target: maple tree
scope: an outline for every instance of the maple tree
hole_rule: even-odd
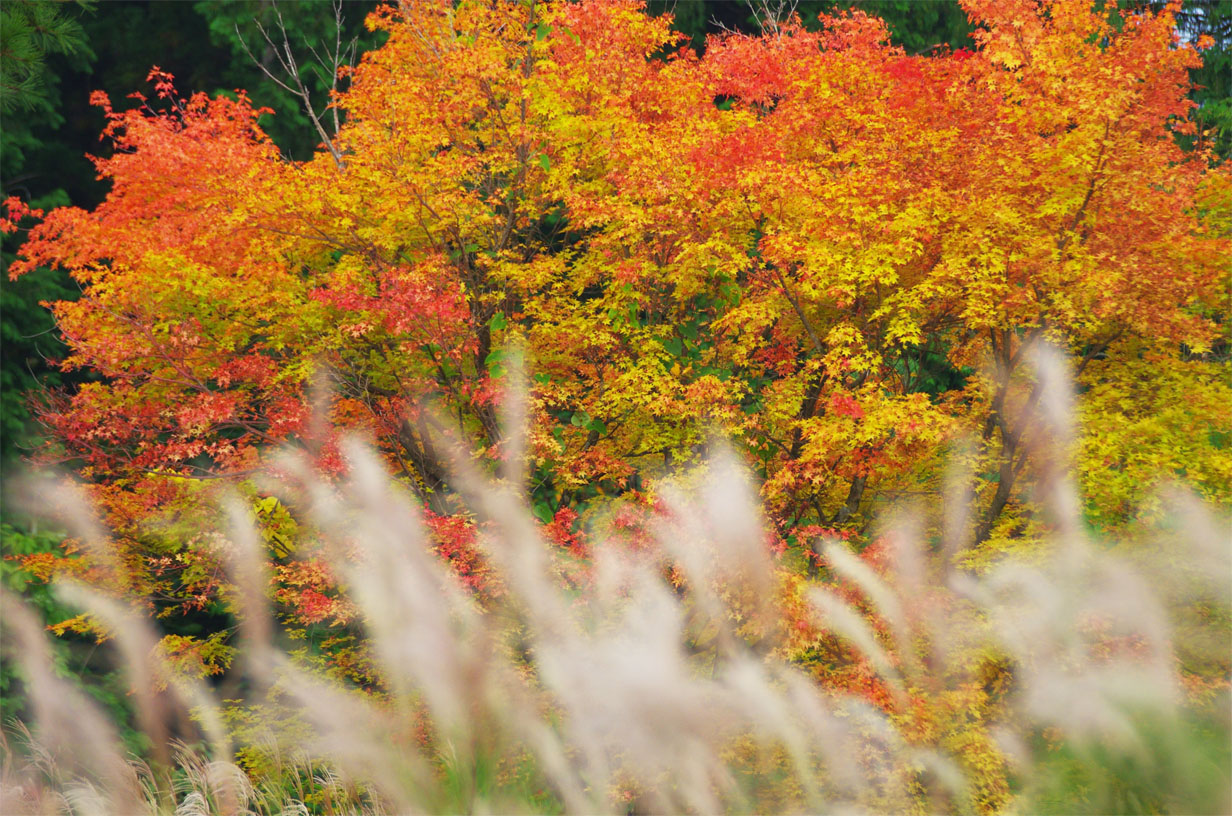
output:
[[[858,533],[884,502],[936,486],[948,450],[966,434],[975,440],[977,539],[991,553],[1030,521],[1031,415],[1041,394],[1028,372],[1031,349],[1048,340],[1070,350],[1090,394],[1083,464],[1100,515],[1114,520],[1127,511],[1126,490],[1108,470],[1127,473],[1144,445],[1153,461],[1176,467],[1182,443],[1202,451],[1190,473],[1209,496],[1226,498],[1226,384],[1212,374],[1227,284],[1229,173],[1200,148],[1182,150],[1175,136],[1192,131],[1187,71],[1200,63],[1196,48],[1176,42],[1171,9],[1114,20],[1085,1],[969,0],[976,48],[914,57],[891,45],[884,23],[858,12],[825,17],[817,31],[790,20],[761,34],[713,37],[700,57],[636,1],[590,0],[580,3],[401,3],[368,18],[389,39],[362,59],[333,103],[346,115],[330,149],[303,163],[284,160],[264,133],[249,100],[178,95],[168,74],[152,71],[156,97],[124,111],[99,94],[116,154],[95,163],[113,189],[95,210],[55,209],[32,229],[12,277],[43,264],[66,268],[83,288],[81,300],[51,304],[70,351],[62,365],[103,375],[42,408],[56,441],[45,458],[74,462],[106,512],[131,572],[129,589],[158,599],[164,613],[221,604],[204,494],[217,476],[237,481],[263,468],[279,443],[309,443],[325,471],[343,469],[334,441],[339,429],[361,429],[377,441],[390,466],[433,512],[442,553],[487,591],[433,439],[442,416],[492,461],[512,455],[499,420],[512,347],[525,347],[530,378],[531,500],[556,541],[579,550],[576,520],[616,496],[645,494],[662,468],[696,457],[714,430],[738,442],[764,478],[763,496],[780,540],[805,548],[820,530]],[[302,532],[279,505],[259,504],[283,600],[299,623],[349,622],[330,577],[292,553]],[[1196,389],[1223,442],[1169,417],[1151,434],[1125,436],[1117,416],[1149,416],[1152,384],[1179,395]],[[222,671],[229,653],[199,642],[202,672]],[[328,379],[330,401],[314,419],[312,378]],[[41,574],[84,566],[52,559]],[[6,230],[24,211],[12,200]]]

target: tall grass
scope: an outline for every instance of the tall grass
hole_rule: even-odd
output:
[[[129,605],[88,586],[61,584],[62,597],[95,615],[111,634],[133,689],[136,722],[151,748],[139,761],[125,752],[113,724],[54,668],[41,625],[15,596],[2,597],[6,646],[24,671],[33,722],[6,725],[0,813],[221,813],[616,812],[1230,812],[1228,676],[1230,551],[1227,526],[1185,493],[1173,495],[1174,523],[1154,546],[1122,551],[1084,531],[1065,461],[1070,411],[1059,361],[1046,359],[1040,369],[1054,398],[1040,415],[1039,493],[1052,533],[1032,558],[1006,559],[980,575],[956,568],[971,526],[957,490],[940,525],[921,512],[887,528],[883,559],[860,558],[839,541],[823,542],[825,580],[809,582],[778,565],[767,549],[755,491],[734,456],[718,446],[705,465],[663,487],[646,544],[598,543],[583,576],[544,540],[512,471],[494,481],[458,454],[453,461],[457,491],[482,524],[482,547],[504,591],[481,604],[435,554],[419,512],[373,454],[357,441],[346,446],[349,475],[340,483],[322,481],[305,455],[288,454],[281,467],[280,488],[320,533],[320,544],[359,612],[381,687],[363,692],[329,679],[287,650],[271,612],[263,548],[246,509],[235,503],[228,532],[232,595],[244,646],[238,682],[212,690],[159,663],[155,628]],[[889,697],[883,702],[829,686],[801,658],[801,639],[835,639],[870,666]],[[1189,664],[1206,666],[1209,689],[1182,688]],[[933,525],[947,531],[941,541],[928,540]]]

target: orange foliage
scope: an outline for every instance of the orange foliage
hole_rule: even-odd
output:
[[[785,541],[795,528],[860,531],[879,502],[934,486],[942,451],[960,433],[978,439],[980,542],[994,537],[1025,499],[1022,482],[1032,469],[1023,424],[1039,394],[1023,376],[1030,348],[1050,339],[1105,373],[1148,351],[1174,359],[1211,348],[1227,283],[1229,174],[1202,151],[1183,152],[1173,135],[1190,130],[1187,73],[1200,56],[1176,38],[1171,11],[1133,13],[1117,28],[1087,0],[967,0],[978,48],[913,57],[890,45],[884,23],[860,13],[822,18],[815,31],[791,20],[772,35],[714,37],[699,58],[635,0],[536,3],[431,1],[380,10],[368,22],[390,33],[385,46],[365,56],[335,104],[346,113],[336,147],[302,164],[281,159],[248,99],[179,98],[166,72],[151,71],[158,99],[121,112],[99,94],[115,155],[95,162],[113,190],[96,210],[56,209],[33,229],[11,276],[43,264],[67,268],[84,289],[81,300],[52,305],[71,352],[64,366],[90,369],[102,378],[51,400],[42,417],[56,434],[46,457],[74,463],[99,488],[142,587],[180,581],[168,597],[202,605],[217,587],[142,565],[169,546],[188,572],[208,573],[200,547],[153,542],[141,520],[197,500],[196,479],[247,476],[283,441],[315,444],[330,471],[345,469],[334,442],[339,428],[364,428],[417,497],[432,507],[442,553],[476,590],[488,579],[451,502],[432,426],[442,421],[496,459],[505,443],[497,416],[508,381],[504,346],[514,340],[529,350],[532,500],[553,541],[581,555],[574,519],[609,496],[640,494],[655,469],[695,457],[713,430],[739,443],[763,478],[767,509]],[[323,584],[281,564],[282,597],[304,622],[347,619]],[[328,370],[334,429],[313,427],[306,384]],[[2,229],[29,212],[11,201]]]

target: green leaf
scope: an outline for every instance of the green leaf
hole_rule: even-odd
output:
[[[500,331],[506,329],[508,324],[507,319],[503,312],[498,312],[493,316],[489,322],[490,328],[495,331]]]
[[[577,427],[583,428],[587,427],[591,420],[590,416],[584,411],[578,411],[573,414],[571,418],[571,424]]]
[[[551,166],[551,161],[549,156],[545,153],[539,155],[538,162],[541,167],[544,171],[549,171]]]
[[[546,23],[540,23],[536,29],[536,40],[541,41],[547,38],[551,32],[551,26]]]
[[[506,372],[503,363],[505,356],[505,351],[502,349],[497,349],[488,354],[484,361],[489,373],[489,377],[496,379],[504,377]]]
[[[536,517],[545,524],[551,523],[554,517],[554,513],[546,502],[536,502],[533,507],[533,512]]]

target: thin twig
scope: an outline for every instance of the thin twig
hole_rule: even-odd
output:
[[[257,28],[268,46],[276,57],[283,72],[290,77],[294,87],[281,79],[252,53],[237,24],[235,28],[236,34],[245,53],[260,69],[265,76],[285,91],[300,99],[304,110],[313,124],[325,147],[331,155],[339,169],[346,168],[341,153],[330,137],[313,105],[310,93],[300,75],[300,70],[290,43],[284,20],[278,5],[274,2],[273,7],[277,20],[277,31],[282,42],[277,44],[268,30],[257,20]],[[340,2],[335,2],[336,41],[333,59],[333,76],[330,94],[337,89],[337,76],[341,54],[341,33],[342,19]],[[334,108],[334,135],[336,138],[340,124],[336,108]],[[313,47],[309,45],[310,52],[325,66]]]

